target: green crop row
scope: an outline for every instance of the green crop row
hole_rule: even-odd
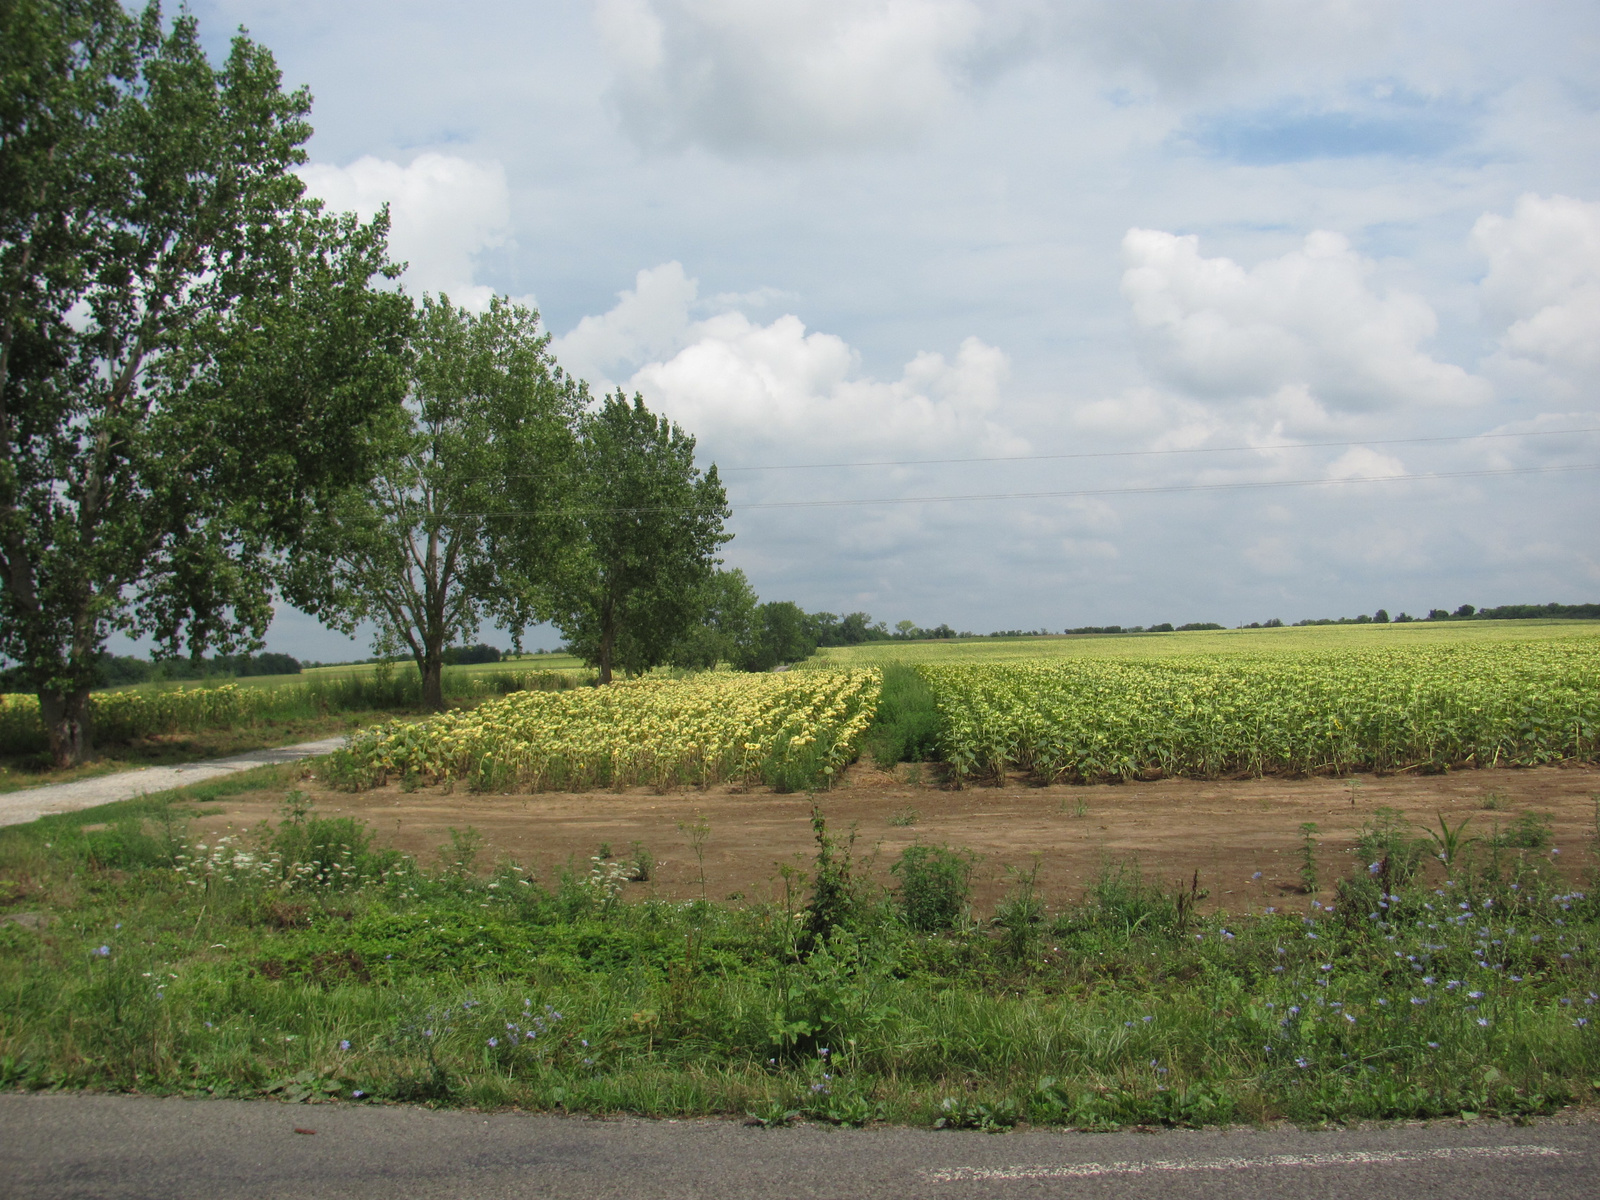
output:
[[[1212,656],[1175,660],[1085,660],[919,668],[935,694],[941,720],[940,751],[959,779],[1021,769],[1048,780],[1126,778],[1152,774],[1213,776],[1232,773],[1306,773],[1538,764],[1595,757],[1600,743],[1600,641],[1588,638],[1540,643],[1460,645],[1271,657]]]

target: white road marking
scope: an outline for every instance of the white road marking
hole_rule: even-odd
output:
[[[991,1168],[956,1168],[922,1173],[932,1182],[1000,1181],[1051,1178],[1074,1178],[1166,1172],[1208,1171],[1233,1171],[1263,1168],[1326,1167],[1354,1165],[1382,1165],[1460,1159],[1555,1157],[1568,1153],[1554,1147],[1538,1145],[1515,1145],[1511,1146],[1442,1148],[1414,1151],[1362,1151],[1320,1154],[1276,1155],[1253,1158],[1234,1157],[1202,1160],[1156,1160],[1136,1162],[1085,1163],[1057,1166],[1022,1166]]]

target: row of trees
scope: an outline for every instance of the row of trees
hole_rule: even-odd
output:
[[[306,91],[286,92],[270,52],[240,34],[220,67],[208,61],[190,13],[166,22],[156,4],[131,14],[115,0],[8,0],[0,5],[0,658],[18,684],[37,693],[56,763],[78,762],[90,747],[88,692],[99,683],[109,633],[150,637],[166,656],[257,649],[279,598],[346,630],[373,620],[382,649],[415,656],[429,701],[438,704],[444,652],[490,618],[517,631],[550,618],[603,675],[662,661],[693,621],[725,535],[726,499],[715,473],[695,470],[693,438],[621,394],[596,401],[552,362],[535,314],[498,300],[487,314],[468,314],[441,297],[417,304],[394,285],[403,268],[387,257],[387,213],[369,222],[325,212],[295,176],[311,132]]]

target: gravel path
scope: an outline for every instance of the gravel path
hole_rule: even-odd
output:
[[[173,789],[257,767],[292,762],[329,753],[345,744],[344,736],[257,751],[233,756],[166,767],[155,767],[0,794],[0,826],[30,822],[42,816],[68,812]]]

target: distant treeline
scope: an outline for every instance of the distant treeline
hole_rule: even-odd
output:
[[[1391,618],[1387,611],[1381,608],[1371,615],[1364,614],[1353,617],[1307,619],[1296,622],[1298,626],[1357,624],[1408,623],[1417,621],[1521,620],[1532,619],[1600,619],[1600,604],[1563,604],[1549,603],[1544,605],[1528,604],[1507,605],[1480,609],[1467,603],[1452,611],[1435,608],[1422,617],[1412,616],[1402,611]],[[1254,623],[1243,628],[1257,628]],[[1275,623],[1269,622],[1260,627]]]

